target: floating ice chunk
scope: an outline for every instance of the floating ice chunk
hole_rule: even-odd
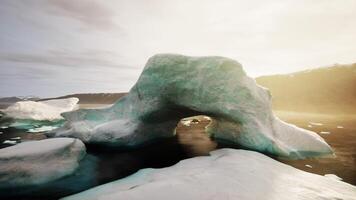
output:
[[[11,140],[20,140],[22,138],[20,137],[13,137],[15,138],[11,138]]]
[[[13,140],[7,140],[3,141],[3,144],[8,144],[13,145],[17,144],[17,141]]]
[[[7,126],[1,126],[0,128],[3,129],[7,129],[9,127]]]
[[[322,126],[324,124],[317,122],[309,122],[309,124],[317,126]]]
[[[342,181],[343,179],[334,174],[325,174],[324,176],[335,180]]]
[[[63,198],[62,200],[95,200],[104,199],[109,200],[119,199],[142,200],[152,199],[159,200],[188,200],[225,199],[248,200],[264,199],[273,200],[301,200],[322,199],[326,200],[341,199],[355,199],[356,195],[356,187],[352,185],[326,177],[310,173],[300,170],[279,162],[259,153],[250,151],[227,149],[222,149],[211,152],[211,156],[203,156],[184,160],[173,166],[160,169],[144,169],[126,178],[102,185],[74,195]]]
[[[72,173],[77,169],[78,163],[86,153],[84,144],[79,139],[61,138],[54,139],[48,139],[37,141],[24,142],[7,148],[0,149],[0,189],[25,187],[26,186],[36,186],[56,180]]]
[[[330,134],[330,132],[328,131],[321,131],[320,134]]]
[[[100,109],[82,109],[72,112],[63,114],[66,121],[64,126],[47,135],[61,137],[77,137],[87,143],[95,143],[99,141],[103,144],[122,146],[123,147],[134,144],[139,145],[157,138],[174,137],[176,126],[182,118],[199,115],[205,115],[210,116],[212,121],[206,128],[207,134],[217,140],[254,150],[292,158],[301,158],[328,154],[332,153],[330,146],[315,132],[309,131],[284,122],[279,119],[273,114],[271,106],[271,94],[267,89],[257,85],[253,78],[248,77],[239,63],[231,59],[220,57],[191,57],[179,55],[164,54],[151,57],[137,82],[130,91],[130,93],[108,108]]]
[[[2,134],[4,133],[0,131],[0,134]]]
[[[79,100],[78,98],[69,98],[65,99],[59,99],[44,101],[37,101],[39,102],[31,101],[23,101],[17,102],[13,104],[7,108],[1,111],[8,117],[16,119],[21,119],[42,120],[46,120],[50,121],[62,119],[61,113],[72,111],[77,108],[77,104]]]
[[[58,126],[41,126],[41,127],[29,129],[27,132],[31,133],[44,132],[50,131],[58,128]]]
[[[342,126],[337,126],[338,130],[339,129],[345,128]]]
[[[308,125],[309,129],[310,128],[314,127],[312,125]]]
[[[308,165],[304,165],[309,168],[314,168],[312,166],[307,164]]]
[[[181,123],[185,126],[190,126],[191,122],[191,120],[181,120]]]

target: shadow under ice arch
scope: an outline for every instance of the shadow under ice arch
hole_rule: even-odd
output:
[[[207,133],[212,137],[245,147],[249,149],[289,157],[298,158],[332,153],[331,148],[322,138],[315,133],[284,122],[277,118],[273,113],[271,107],[271,96],[268,90],[256,84],[255,80],[247,76],[240,64],[234,60],[222,57],[190,57],[181,55],[161,54],[150,58],[137,82],[127,95],[108,108],[102,109],[83,109],[63,114],[66,121],[65,125],[61,128],[49,133],[50,136],[79,138],[86,143],[97,143],[111,146],[130,147],[140,145],[155,139],[174,136],[177,123],[183,118],[195,115],[206,115],[212,118],[212,122],[207,128]]]

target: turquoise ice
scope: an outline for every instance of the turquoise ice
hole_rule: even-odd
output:
[[[63,127],[51,133],[52,136],[61,137],[73,137],[78,138],[85,142],[120,147],[133,147],[147,143],[156,139],[174,136],[177,123],[183,118],[196,115],[207,115],[213,120],[206,129],[207,134],[214,139],[245,147],[252,150],[283,156],[298,158],[332,153],[331,148],[322,138],[315,133],[284,122],[277,118],[273,113],[271,107],[271,95],[267,89],[257,85],[254,79],[246,75],[241,65],[237,61],[222,57],[190,57],[181,55],[161,54],[150,58],[137,82],[126,96],[121,99],[112,106],[104,109],[84,109],[62,114],[66,121]]]

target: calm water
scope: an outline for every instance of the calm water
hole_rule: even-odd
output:
[[[198,120],[190,121],[181,121],[177,126],[177,136],[173,138],[148,145],[139,149],[131,150],[106,149],[98,146],[88,146],[88,155],[81,164],[81,168],[75,175],[66,178],[46,188],[39,189],[40,192],[32,193],[32,197],[36,199],[53,199],[81,191],[91,187],[125,177],[143,168],[158,168],[170,166],[178,162],[183,159],[197,156],[208,155],[209,151],[224,147],[224,146],[213,141],[205,135],[204,127],[209,124],[209,120],[203,117],[197,117]],[[277,112],[277,115],[281,118],[300,127],[318,132],[331,145],[335,152],[335,157],[299,160],[286,160],[275,158],[280,161],[306,171],[323,175],[326,174],[334,174],[340,177],[346,182],[356,185],[356,118],[349,116],[340,116],[314,115],[306,114]],[[27,133],[23,131],[12,128],[4,128],[0,130],[0,149],[11,145],[2,143],[6,140],[11,140],[19,142],[29,140],[36,140],[46,138],[42,133]],[[26,194],[22,199],[29,199]]]

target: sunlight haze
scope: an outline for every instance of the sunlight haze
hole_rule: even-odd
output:
[[[0,96],[24,95],[53,96],[82,92],[126,92],[134,84],[141,72],[148,58],[157,53],[175,53],[193,56],[202,56],[215,55],[233,58],[242,64],[249,75],[255,77],[268,74],[287,73],[312,68],[332,65],[336,63],[356,63],[356,1],[351,0],[339,1],[306,0],[242,1],[227,0],[221,1],[204,0],[170,1],[163,0],[143,1],[67,1],[19,1],[5,0],[0,2],[0,85]]]

